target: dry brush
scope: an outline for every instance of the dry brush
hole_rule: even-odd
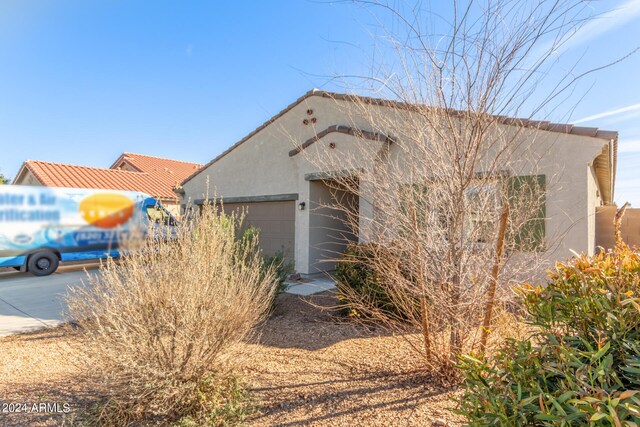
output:
[[[89,277],[87,286],[72,293],[69,299],[70,315],[78,325],[83,340],[80,354],[85,367],[98,374],[106,387],[109,399],[103,409],[103,419],[118,423],[154,415],[169,419],[206,412],[211,401],[201,397],[229,380],[243,355],[235,351],[235,346],[251,337],[269,309],[276,282],[273,268],[265,267],[255,239],[238,239],[239,218],[224,215],[212,206],[204,206],[196,218],[187,219],[172,227],[153,227],[137,247],[130,247],[118,261],[108,260],[97,277]]]

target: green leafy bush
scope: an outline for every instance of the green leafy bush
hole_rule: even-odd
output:
[[[391,315],[401,315],[393,300],[393,297],[386,292],[384,287],[380,285],[375,270],[370,264],[380,258],[380,249],[372,244],[349,244],[341,259],[337,264],[335,274],[338,298],[344,310],[348,315],[359,318],[365,314],[357,307],[367,307],[369,312],[372,308]]]
[[[559,262],[545,287],[524,285],[520,290],[528,322],[535,327],[535,332],[529,340],[519,341],[511,340],[487,362],[468,356],[461,358],[460,366],[465,376],[465,391],[459,400],[458,412],[466,417],[470,425],[498,425],[511,426],[534,425],[553,425],[640,426],[640,254],[622,246],[614,253],[603,253],[592,257],[580,256],[565,264]]]

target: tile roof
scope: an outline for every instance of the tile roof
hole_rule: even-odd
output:
[[[186,178],[200,169],[204,165],[193,163],[133,153],[125,152],[112,164],[111,169],[116,169],[121,163],[125,162],[140,172],[147,173],[164,186],[171,190],[179,185]]]
[[[177,195],[172,191],[176,183],[189,173],[193,172],[198,165],[182,162],[137,155],[138,159],[145,157],[139,162],[152,172],[136,172],[114,169],[99,168],[68,164],[41,161],[27,160],[16,177],[22,176],[22,170],[26,168],[35,176],[42,185],[57,187],[89,188],[135,191],[143,192],[163,200],[177,200]],[[181,163],[180,168],[168,169],[169,162]],[[175,175],[179,176],[175,179],[169,179]],[[157,167],[148,166],[153,164]],[[188,169],[187,165],[191,165]]]

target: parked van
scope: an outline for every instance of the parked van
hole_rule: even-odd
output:
[[[11,185],[0,185],[0,267],[12,267],[23,272],[27,271],[37,276],[46,276],[56,271],[60,262],[88,260],[119,256],[119,242],[137,229],[143,234],[152,223],[164,222],[169,225],[175,221],[156,199],[146,194],[138,192]]]

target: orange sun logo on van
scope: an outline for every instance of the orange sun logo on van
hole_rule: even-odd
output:
[[[96,227],[103,228],[112,228],[125,223],[130,219],[134,211],[134,202],[128,197],[120,194],[110,193],[102,193],[89,196],[82,200],[79,205],[79,212],[83,219],[88,223]]]

